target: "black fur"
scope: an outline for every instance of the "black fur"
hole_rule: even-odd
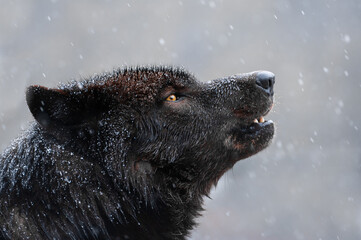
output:
[[[273,103],[273,98],[256,84],[257,72],[218,79],[206,84],[197,82],[193,76],[181,69],[166,67],[147,67],[132,69],[118,70],[78,82],[72,82],[54,89],[37,86],[29,87],[26,94],[27,104],[36,121],[0,156],[0,239],[183,239],[195,225],[194,219],[201,213],[203,199],[221,176],[239,160],[255,154],[266,147],[272,138],[274,130],[273,122],[251,123],[256,119],[268,113]],[[176,95],[176,101],[166,100],[169,95]]]

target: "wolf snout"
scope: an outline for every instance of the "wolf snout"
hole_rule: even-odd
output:
[[[275,76],[272,72],[266,71],[260,71],[256,73],[256,79],[255,84],[261,88],[267,93],[271,96],[275,95],[274,94],[273,87],[275,83]]]

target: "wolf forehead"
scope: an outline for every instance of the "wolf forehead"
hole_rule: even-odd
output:
[[[117,97],[120,102],[132,101],[141,102],[153,102],[162,95],[165,91],[171,93],[189,88],[197,85],[197,80],[193,75],[184,69],[179,67],[161,66],[152,66],[150,67],[141,67],[120,69],[116,69],[110,72],[95,75],[87,79],[80,81],[73,81],[69,83],[60,85],[58,89],[65,91],[71,91],[72,93],[97,92],[101,92],[107,94],[111,94],[112,97]]]

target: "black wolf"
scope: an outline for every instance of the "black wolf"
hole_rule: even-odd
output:
[[[26,98],[28,106],[36,121],[0,156],[0,239],[184,239],[195,224],[194,220],[202,210],[202,198],[207,195],[222,175],[238,161],[254,154],[268,146],[274,134],[273,121],[265,121],[263,116],[269,112],[273,105],[273,87],[275,80],[273,73],[262,71],[236,75],[204,83],[198,82],[192,75],[181,69],[169,67],[139,67],[117,70],[77,82],[73,81],[53,89],[40,86],[32,86],[27,89]]]

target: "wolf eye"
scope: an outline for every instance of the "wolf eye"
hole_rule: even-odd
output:
[[[166,99],[166,101],[177,101],[178,99],[176,95],[173,94],[169,95]]]

